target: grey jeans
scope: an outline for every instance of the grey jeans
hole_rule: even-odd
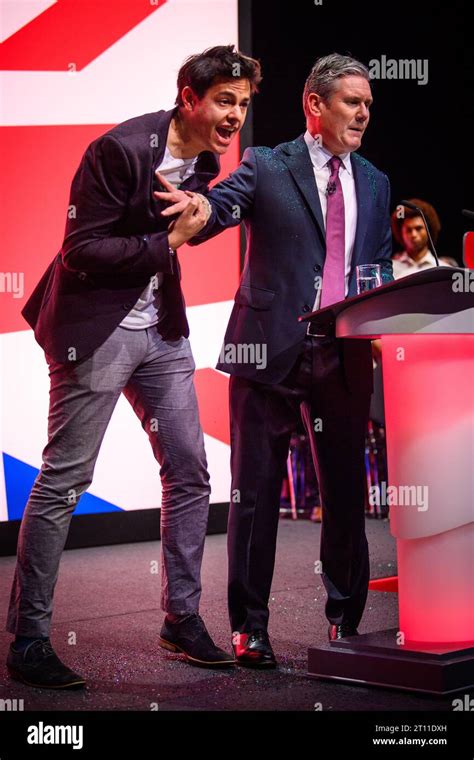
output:
[[[43,464],[32,489],[21,523],[17,552],[17,560],[10,599],[6,631],[25,636],[48,636],[50,631],[53,595],[58,575],[61,555],[66,541],[72,514],[80,497],[91,484],[97,456],[109,421],[121,393],[128,399],[148,436],[156,459],[159,463],[162,486],[161,521],[161,608],[167,612],[181,614],[198,611],[201,591],[200,573],[208,517],[210,486],[193,378],[195,366],[189,342],[185,337],[175,341],[163,340],[155,327],[133,331],[118,326],[104,343],[91,355],[76,362],[59,363],[47,356],[51,384],[48,426],[48,442],[43,452]]]

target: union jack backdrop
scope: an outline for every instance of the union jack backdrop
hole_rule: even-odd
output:
[[[0,268],[0,398],[1,402],[0,521],[20,519],[41,462],[41,453],[47,439],[49,378],[43,353],[20,312],[37,281],[62,244],[71,181],[87,144],[116,124],[137,115],[174,106],[177,71],[186,56],[217,44],[238,43],[238,0],[1,0],[2,170],[0,174],[2,210],[1,223],[2,249]],[[181,249],[180,257],[196,371],[195,377],[212,485],[211,503],[229,501],[229,429],[227,403],[228,377],[214,369],[239,278],[239,232],[233,228],[203,246]],[[76,508],[76,514],[160,507],[161,499],[159,472],[146,436],[127,401],[121,397],[102,444],[92,486]],[[222,160],[222,178],[238,164],[239,147],[236,141]]]

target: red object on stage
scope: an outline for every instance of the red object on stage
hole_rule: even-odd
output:
[[[369,583],[369,590],[373,591],[394,592],[398,592],[398,576],[389,576],[391,577],[373,579]]]
[[[474,232],[470,231],[470,232],[465,233],[463,240],[463,258],[465,266],[470,269],[474,269]]]

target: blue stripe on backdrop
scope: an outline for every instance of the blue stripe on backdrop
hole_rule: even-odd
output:
[[[33,484],[38,474],[39,470],[3,452],[3,460],[8,516],[9,520],[21,519]],[[73,514],[84,514],[126,511],[109,502],[86,492],[82,497]]]

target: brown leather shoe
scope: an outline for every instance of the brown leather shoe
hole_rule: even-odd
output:
[[[235,665],[235,658],[214,644],[200,615],[194,612],[180,622],[174,623],[165,618],[158,641],[160,647],[172,652],[182,653],[190,664],[202,667],[227,667]]]

